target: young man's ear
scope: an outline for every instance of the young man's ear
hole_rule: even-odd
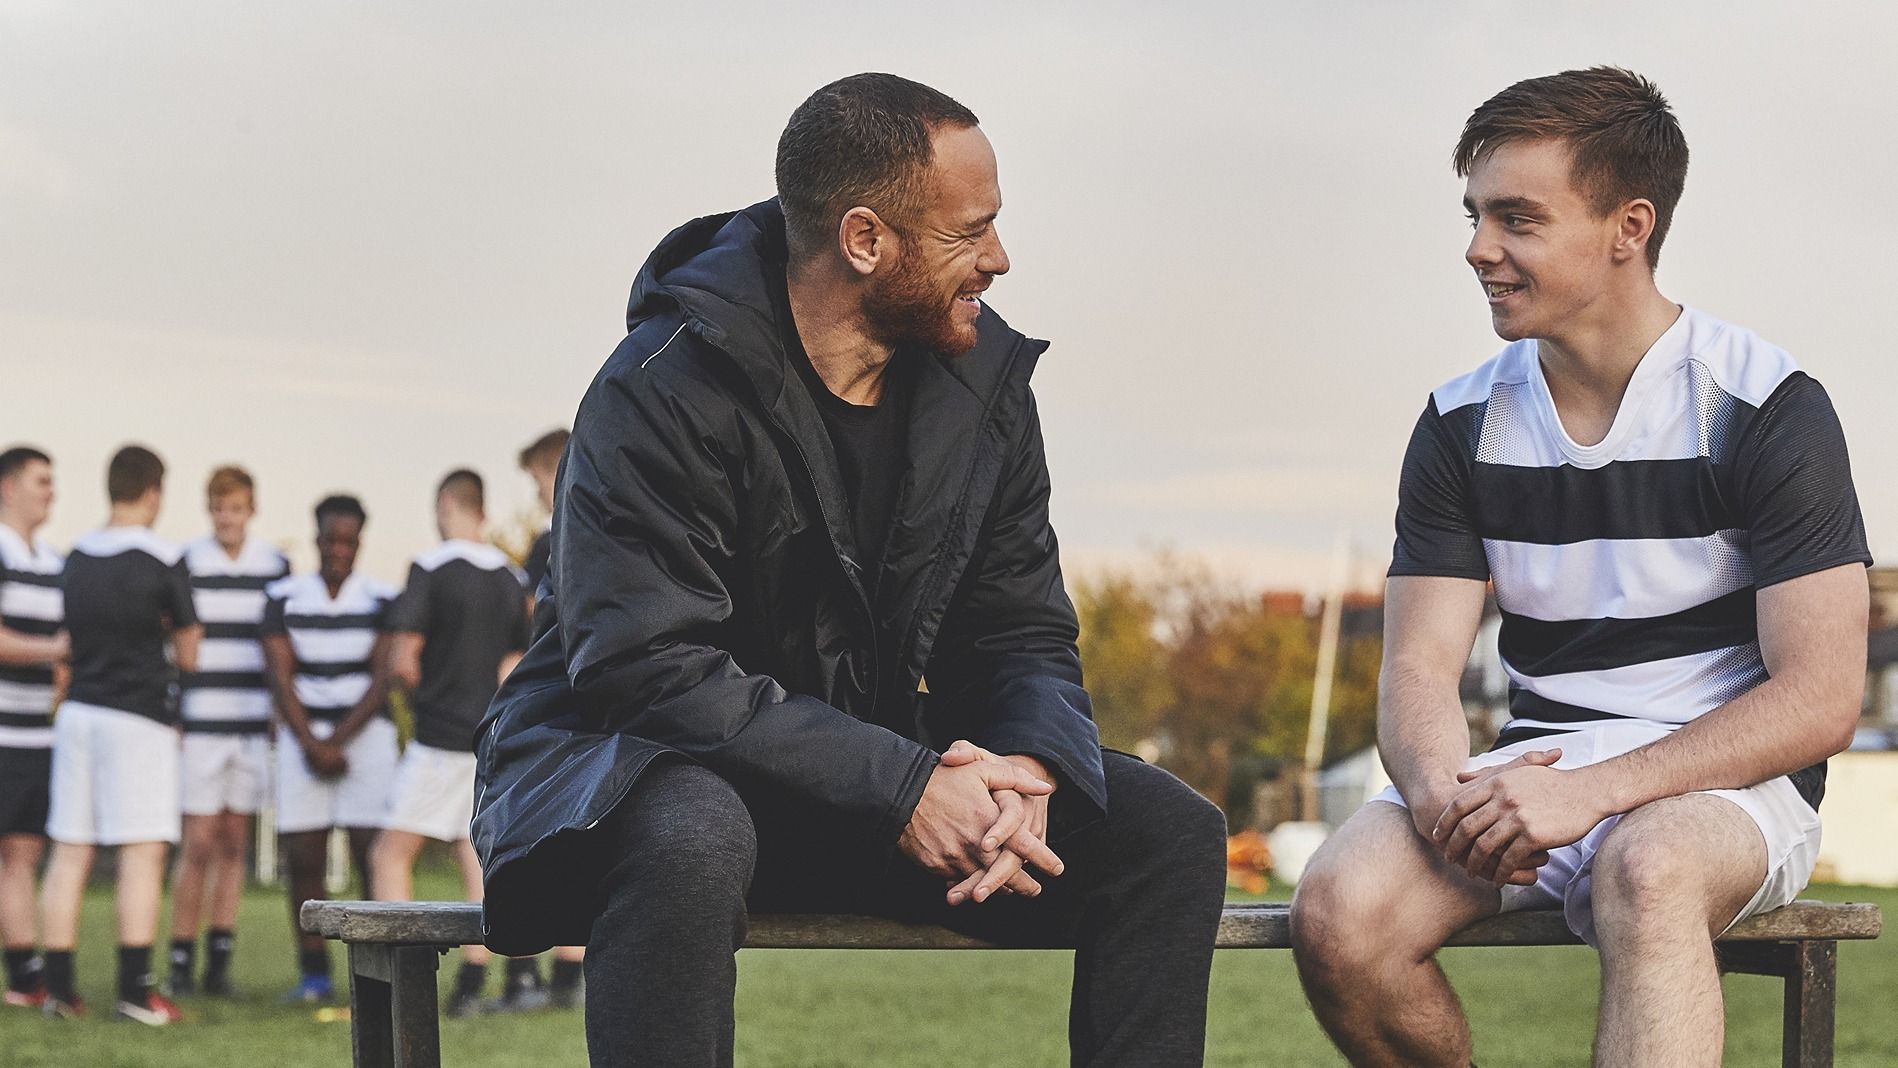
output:
[[[1640,259],[1645,261],[1647,245],[1652,236],[1657,219],[1656,210],[1652,202],[1644,198],[1638,198],[1622,205],[1618,210],[1618,221],[1614,252],[1617,261]]]

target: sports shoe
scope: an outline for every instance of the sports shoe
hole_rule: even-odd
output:
[[[281,999],[283,1003],[326,1003],[334,999],[334,987],[330,977],[322,974],[305,974],[300,979],[297,985]]]
[[[201,984],[201,991],[205,996],[225,998],[234,996],[232,986],[227,975],[213,975],[207,972]]]
[[[42,1002],[40,1008],[43,1015],[50,1019],[68,1020],[81,1018],[87,1015],[87,1008],[83,1000],[76,996],[69,1000],[47,993]]]
[[[0,999],[5,1005],[33,1009],[41,1008],[49,996],[43,984],[30,990],[24,991],[8,989]]]
[[[463,1018],[483,1014],[491,1008],[482,998],[478,992],[470,993],[455,992],[450,996],[443,1010],[444,1015],[449,1018]]]
[[[565,986],[554,986],[550,988],[550,999],[554,1008],[569,1009],[584,1005],[584,979]]]
[[[182,1021],[184,1017],[180,1009],[165,996],[155,991],[148,991],[141,1001],[118,1000],[113,1019],[133,1022],[154,1027],[165,1026]]]
[[[172,997],[182,997],[197,994],[197,987],[188,966],[182,967],[173,966],[170,972],[167,987]]]

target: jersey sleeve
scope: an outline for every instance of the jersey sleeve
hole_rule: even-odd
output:
[[[1456,434],[1450,417],[1440,414],[1433,395],[1414,428],[1400,474],[1395,542],[1389,575],[1453,577],[1487,581],[1490,576],[1486,554],[1475,523],[1471,489],[1472,455]]]
[[[287,635],[286,612],[287,597],[273,594],[267,597],[260,624],[261,633],[265,635]]]
[[[172,628],[179,630],[199,625],[191,589],[189,572],[185,560],[181,558],[177,562],[167,566],[160,587],[161,609],[170,620]]]
[[[1768,398],[1737,442],[1732,460],[1735,490],[1750,537],[1757,589],[1845,564],[1871,562],[1842,427],[1826,392],[1819,383],[1802,372],[1794,372]]]
[[[418,564],[411,564],[406,585],[390,610],[387,630],[404,632],[426,633],[431,617],[430,601],[431,597],[431,573]]]

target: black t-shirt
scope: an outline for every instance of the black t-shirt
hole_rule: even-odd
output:
[[[504,655],[527,649],[530,622],[521,590],[521,577],[497,548],[453,539],[417,559],[410,569],[407,587],[395,606],[392,630],[422,634],[421,679],[414,697],[416,741],[432,748],[471,752],[479,723],[498,687],[498,670]]]
[[[189,581],[179,547],[166,543],[144,527],[109,527],[80,537],[68,558],[63,579],[65,622],[72,643],[70,699],[88,704],[133,713],[168,725],[177,723],[177,672],[166,654],[167,632],[197,625]]]

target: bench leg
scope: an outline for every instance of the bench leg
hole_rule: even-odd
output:
[[[1785,974],[1783,1060],[1784,1068],[1832,1068],[1834,1048],[1836,985],[1836,942],[1830,941],[1798,942],[1792,946],[1790,966]]]
[[[352,1048],[355,1068],[440,1068],[440,1054],[436,975],[439,951],[428,946],[350,945]]]

